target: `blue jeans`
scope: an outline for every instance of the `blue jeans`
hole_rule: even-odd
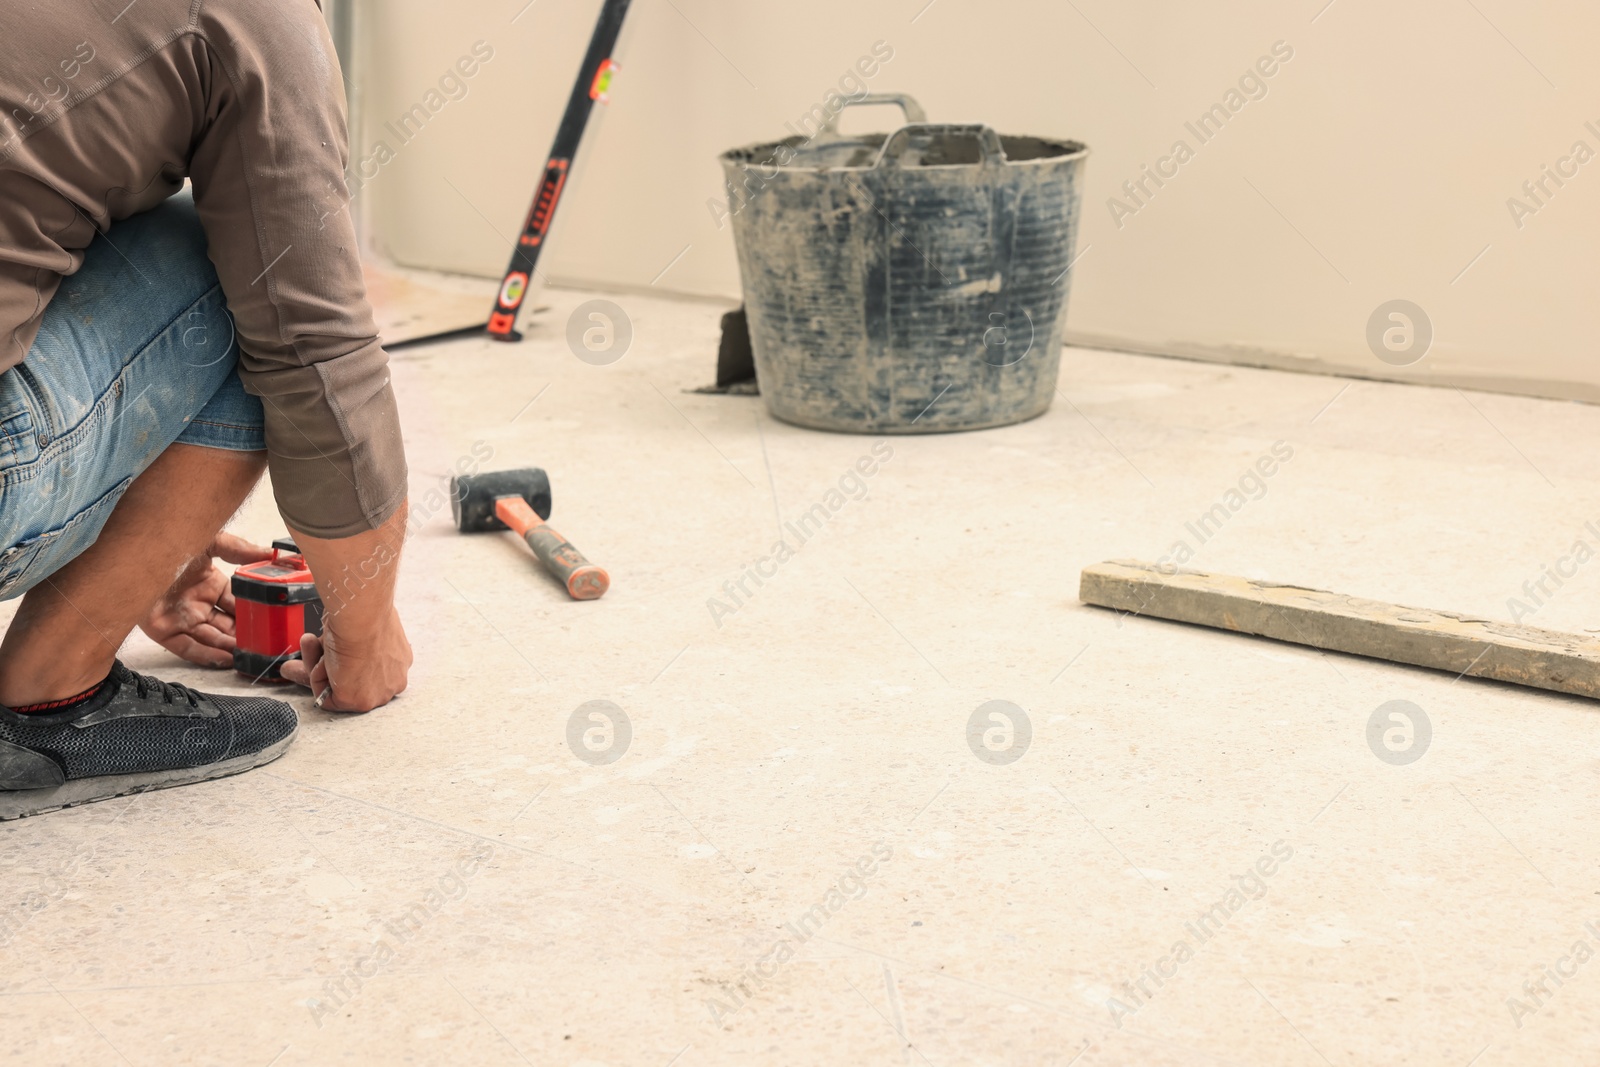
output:
[[[261,400],[245,393],[237,372],[238,350],[232,321],[207,251],[206,239],[190,196],[181,194],[146,212],[117,223],[90,244],[81,270],[65,279],[45,311],[41,329],[24,362],[0,375],[0,600],[19,596],[93,545],[111,512],[130,484],[173,442],[250,452],[265,449]]]

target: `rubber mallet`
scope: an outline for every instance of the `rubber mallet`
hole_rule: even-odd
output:
[[[610,586],[607,571],[588,562],[582,554],[544,521],[551,512],[551,493],[548,477],[543,469],[525,469],[456,476],[451,479],[452,514],[459,531],[466,533],[509,529],[515,531],[554,576],[563,581],[570,596],[581,601],[600,598]]]

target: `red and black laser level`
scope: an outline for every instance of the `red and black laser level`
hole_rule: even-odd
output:
[[[302,634],[322,634],[323,607],[306,561],[290,538],[282,538],[272,542],[272,559],[240,566],[231,579],[231,590],[235,598],[236,646],[234,653],[234,670],[253,679],[279,679],[282,663],[299,657]]]
[[[611,57],[631,0],[604,0],[596,27],[563,116],[522,231],[505,274],[486,329],[490,337],[503,341],[521,341],[521,334],[514,329],[519,309],[535,275],[535,267],[595,101],[606,102],[611,81],[618,67]]]

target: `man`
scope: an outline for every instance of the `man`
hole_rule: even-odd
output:
[[[406,470],[395,400],[365,293],[344,184],[346,152],[341,75],[315,0],[76,0],[70,4],[0,4],[0,475],[0,599],[25,595],[0,647],[0,819],[238,772],[277,757],[294,737],[296,712],[281,700],[211,696],[129,671],[115,654],[135,625],[189,661],[219,668],[231,664],[233,602],[214,558],[241,563],[265,554],[220,530],[268,469],[279,508],[328,600],[344,568],[396,557],[404,533]],[[322,708],[364,712],[387,702],[404,688],[412,654],[393,602],[395,567],[389,565],[332,613],[284,674],[317,693]]]

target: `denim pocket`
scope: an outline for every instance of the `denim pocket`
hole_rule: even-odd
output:
[[[34,426],[29,403],[29,392],[18,367],[0,374],[0,482],[10,468],[33,462],[39,457],[40,451],[37,433]]]
[[[10,599],[20,595],[70,562],[95,542],[111,512],[131,483],[131,477],[122,481],[84,510],[59,527],[22,542],[0,554],[0,600]]]

